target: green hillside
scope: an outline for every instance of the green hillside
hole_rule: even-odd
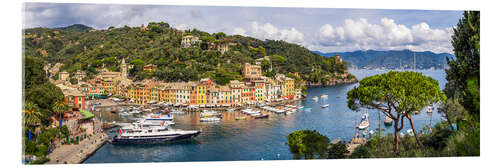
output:
[[[228,36],[221,32],[212,34],[194,29],[185,31],[178,30],[170,27],[168,23],[161,22],[157,23],[153,22],[143,27],[131,27],[125,26],[120,28],[110,27],[105,30],[95,30],[82,25],[72,26],[66,29],[38,28],[26,29],[24,33],[24,55],[42,58],[48,64],[63,63],[62,70],[68,71],[72,77],[77,70],[85,70],[92,78],[103,67],[113,71],[119,71],[120,59],[125,58],[127,63],[133,65],[129,72],[130,77],[137,81],[147,78],[153,78],[165,81],[180,81],[197,80],[203,77],[210,77],[220,84],[224,84],[231,79],[241,80],[241,65],[245,63],[254,63],[256,59],[267,56],[271,62],[264,60],[262,64],[265,75],[272,76],[277,73],[288,74],[298,72],[303,80],[315,82],[325,81],[327,76],[334,77],[346,70],[346,63],[337,63],[334,58],[329,58],[318,55],[301,46],[281,41],[269,40],[263,41],[258,39],[236,35]],[[181,48],[181,38],[186,35],[198,36],[202,41],[199,46],[187,48]],[[225,42],[232,43],[228,52],[222,53],[213,49],[209,49],[210,44],[217,44]],[[151,63],[159,67],[151,73],[142,70],[143,66]],[[272,72],[269,68],[272,63]]]

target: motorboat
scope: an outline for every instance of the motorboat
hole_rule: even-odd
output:
[[[173,121],[163,120],[165,121],[153,121],[147,120],[144,118],[138,118],[137,121],[136,121],[131,124],[137,124],[143,126],[149,127],[150,126],[174,126],[175,124],[175,122]]]
[[[154,122],[171,121],[173,121],[174,118],[173,115],[169,114],[168,115],[156,114],[152,113],[152,114],[147,115],[143,117],[146,120]]]
[[[393,121],[390,117],[386,116],[384,120],[384,125],[387,126],[391,126]]]
[[[258,114],[260,115],[254,116],[254,119],[264,119],[269,117],[269,115],[267,114]]]
[[[317,101],[320,99],[316,96],[315,95],[312,99],[312,100]]]
[[[303,108],[302,110],[306,112],[308,112],[312,111],[312,108]]]
[[[324,108],[328,108],[329,106],[329,104],[325,104],[327,105],[323,105],[320,107]]]
[[[329,98],[327,97],[329,96],[325,94],[320,96],[323,100],[324,99]]]
[[[177,110],[172,109],[171,111],[170,109],[170,113],[173,114],[185,114],[186,112],[185,111]]]
[[[433,112],[433,108],[430,106],[428,106],[427,109],[427,113],[432,113]]]
[[[200,117],[214,117],[221,116],[221,113],[220,113],[216,111],[212,111],[204,110],[201,114],[200,112]]]
[[[363,114],[360,124],[358,126],[359,129],[365,129],[369,127],[369,118],[368,113],[364,113],[366,114]]]
[[[222,119],[218,117],[202,117],[204,118],[200,118],[200,122],[214,122],[219,121]]]
[[[133,115],[129,112],[120,112],[119,115],[124,116],[128,116]]]
[[[188,130],[172,129],[167,126],[157,126],[147,127],[143,125],[139,124],[134,125],[129,127],[120,128],[118,135],[112,138],[111,143],[114,144],[139,144],[158,143],[193,138],[199,135],[202,131],[192,130]]]
[[[237,117],[234,119],[239,120],[246,120],[247,118],[243,116],[241,117]]]
[[[242,113],[250,115],[255,114],[261,113],[260,112],[260,110],[253,110],[248,108],[243,110],[242,109]]]

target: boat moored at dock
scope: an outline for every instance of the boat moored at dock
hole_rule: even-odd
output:
[[[159,143],[178,140],[193,138],[199,135],[202,131],[192,130],[188,130],[172,129],[165,125],[161,126],[147,126],[140,124],[134,124],[131,126],[121,128],[118,135],[112,138],[111,144],[140,144]]]

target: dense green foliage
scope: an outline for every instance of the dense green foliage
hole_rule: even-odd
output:
[[[458,131],[454,131],[444,124],[438,123],[434,127],[431,133],[421,135],[420,137],[423,142],[424,147],[419,147],[414,137],[408,135],[401,137],[399,142],[401,146],[400,151],[396,154],[392,152],[394,139],[392,133],[386,136],[369,138],[368,142],[360,146],[351,154],[350,158],[383,158],[406,157],[439,157],[462,156],[479,156],[479,147],[475,144],[479,144],[479,133],[471,128],[472,132]],[[475,128],[479,129],[479,124],[475,124]]]
[[[329,138],[321,134],[316,131],[306,130],[299,130],[289,134],[287,137],[288,143],[289,148],[295,159],[298,159],[303,157],[306,159],[323,158],[327,158],[327,149],[329,142]]]
[[[434,53],[429,51],[421,52],[413,51],[405,49],[406,50],[393,50],[383,51],[369,50],[363,51],[361,50],[349,52],[334,52],[328,53],[314,52],[327,57],[331,57],[336,54],[342,57],[344,60],[349,62],[350,66],[354,66],[360,68],[380,68],[384,67],[390,69],[399,69],[400,65],[407,69],[413,69],[415,63],[417,69],[427,69],[431,68],[440,69],[444,68],[443,64],[446,64],[446,58],[453,58],[454,56],[448,53]]]
[[[480,11],[466,11],[463,18],[460,19],[456,27],[452,36],[452,44],[457,59],[447,59],[450,68],[446,72],[446,78],[448,82],[445,87],[445,91],[448,97],[457,97],[462,105],[472,114],[479,114],[479,108],[480,69]]]
[[[347,153],[349,153],[349,151],[347,149],[347,145],[345,142],[341,141],[338,142],[334,144],[330,144],[329,148],[328,149],[328,159],[340,159],[347,158]]]
[[[47,63],[63,63],[62,70],[68,71],[72,77],[77,70],[83,70],[92,77],[103,67],[113,71],[119,71],[120,60],[124,58],[128,64],[135,65],[129,72],[130,76],[136,80],[148,78],[155,78],[166,81],[180,81],[197,80],[203,77],[210,77],[218,83],[223,84],[232,79],[241,79],[241,66],[245,63],[254,63],[256,59],[268,56],[271,61],[266,63],[273,66],[272,71],[265,67],[263,73],[269,76],[278,73],[284,74],[298,72],[304,80],[317,80],[322,81],[327,75],[334,76],[334,73],[343,73],[346,68],[344,63],[338,63],[332,58],[327,58],[314,53],[301,46],[282,41],[268,40],[263,41],[255,38],[236,35],[229,36],[223,33],[216,33],[212,34],[194,29],[183,32],[172,28],[166,23],[162,22],[158,23],[152,22],[146,27],[130,27],[126,26],[119,28],[111,27],[106,30],[67,31],[63,29],[40,28],[26,29],[24,39],[25,55],[41,58]],[[182,36],[190,34],[199,37],[203,42],[198,46],[186,48],[181,47]],[[209,43],[233,43],[228,52],[223,53],[208,48]],[[150,73],[143,71],[142,66],[155,63],[158,67],[154,72]]]
[[[36,112],[40,113],[41,124],[46,125],[48,124],[49,117],[53,114],[52,111],[54,104],[58,101],[62,101],[64,96],[60,88],[49,82],[47,75],[43,69],[43,60],[29,56],[24,58],[24,87],[23,85],[24,100],[25,104],[30,103],[36,106]]]
[[[31,163],[43,163],[48,160],[44,157],[47,154],[49,146],[53,140],[58,137],[67,136],[69,132],[66,126],[62,126],[57,128],[47,128],[50,123],[50,117],[57,113],[60,115],[66,111],[67,107],[63,99],[64,96],[60,88],[49,82],[47,75],[43,68],[44,60],[30,56],[26,56],[24,60],[23,95],[24,93],[23,118],[23,139],[24,141],[23,150],[25,154],[30,154],[38,156],[40,159]]]
[[[411,116],[422,110],[426,106],[446,100],[446,97],[439,87],[438,81],[421,73],[407,71],[403,72],[391,71],[390,72],[378,75],[367,77],[360,81],[360,84],[348,92],[348,106],[350,109],[357,110],[360,108],[377,109],[389,117],[394,121],[394,152],[398,152],[398,138],[399,132],[403,127],[404,118],[408,119],[415,134],[416,140],[420,143],[416,130],[414,128],[413,121]]]

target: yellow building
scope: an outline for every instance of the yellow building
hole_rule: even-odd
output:
[[[243,78],[245,78],[252,79],[261,77],[262,75],[261,67],[258,65],[252,65],[248,63],[247,63],[243,65],[242,74]]]

